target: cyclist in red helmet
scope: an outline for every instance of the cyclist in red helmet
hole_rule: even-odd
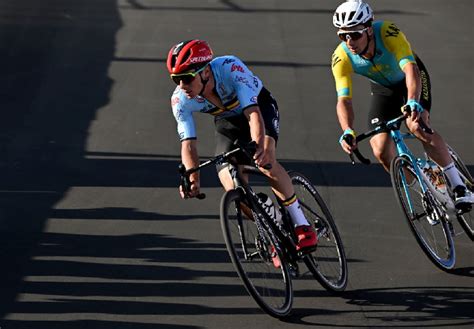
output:
[[[200,40],[189,40],[177,44],[170,49],[167,60],[167,67],[172,79],[177,85],[171,98],[171,104],[181,142],[181,159],[186,168],[199,166],[199,158],[197,148],[197,139],[193,113],[199,112],[213,115],[216,129],[216,154],[232,150],[235,141],[245,144],[254,140],[258,146],[253,160],[268,178],[274,192],[288,210],[298,238],[298,248],[301,249],[314,246],[318,241],[314,230],[305,218],[295,194],[291,180],[286,171],[276,160],[276,147],[279,131],[279,113],[277,103],[258,77],[254,75],[240,59],[234,56],[222,56],[213,58],[213,53],[207,42]],[[225,190],[233,189],[233,183],[228,168],[228,163],[217,166],[218,176]],[[192,182],[191,191],[185,193],[180,187],[180,193],[183,198],[198,196],[200,188],[199,172],[190,176]],[[262,167],[268,164],[272,165],[269,170]]]

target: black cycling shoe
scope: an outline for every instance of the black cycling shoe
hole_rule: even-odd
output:
[[[472,209],[472,205],[474,202],[474,196],[472,192],[468,190],[465,186],[459,185],[453,189],[454,199],[456,209],[463,213],[468,212]]]

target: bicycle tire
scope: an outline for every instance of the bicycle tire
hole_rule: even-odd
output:
[[[429,259],[438,267],[443,270],[449,270],[455,267],[455,250],[452,235],[447,221],[444,217],[434,220],[430,223],[428,216],[432,216],[435,208],[440,209],[435,200],[429,193],[423,193],[421,189],[420,178],[416,176],[411,161],[402,156],[397,156],[392,160],[390,170],[392,183],[395,194],[401,208],[406,218],[410,228],[421,248]],[[409,175],[411,182],[407,183],[406,177]]]
[[[273,317],[282,318],[290,314],[294,297],[291,279],[287,264],[283,258],[280,245],[272,232],[269,233],[270,228],[263,228],[263,224],[257,225],[259,220],[248,219],[242,212],[239,205],[243,202],[245,197],[240,190],[229,190],[222,196],[220,207],[220,220],[226,246],[232,262],[247,291],[264,311]],[[272,262],[272,252],[276,252],[280,260],[281,266],[277,269]],[[252,210],[256,213],[260,213],[258,208]]]
[[[474,180],[472,176],[467,167],[459,155],[455,152],[453,148],[448,145],[448,149],[452,158],[457,169],[460,174],[461,178],[468,189],[474,194]],[[474,209],[469,212],[456,215],[458,221],[468,237],[474,242]]]
[[[317,281],[326,289],[330,291],[337,292],[343,291],[346,287],[348,279],[348,270],[346,256],[340,235],[331,213],[322,198],[313,185],[305,176],[300,173],[291,170],[289,174],[302,210],[306,218],[316,230],[318,234],[318,242],[316,250],[304,256],[304,262]]]

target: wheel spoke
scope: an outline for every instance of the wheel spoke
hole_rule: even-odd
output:
[[[443,269],[448,270],[454,267],[455,261],[455,254],[454,245],[449,228],[448,219],[444,217],[444,211],[431,194],[429,190],[423,193],[421,188],[422,184],[419,179],[409,161],[402,157],[397,157],[392,161],[391,168],[391,174],[392,182],[397,199],[419,244],[425,253],[434,264]]]
[[[292,285],[287,265],[283,261],[280,267],[275,267],[272,260],[272,254],[275,250],[281,260],[278,243],[260,226],[256,225],[259,219],[248,219],[244,212],[240,210],[241,194],[236,189],[225,193],[221,202],[221,224],[227,248],[232,261],[246,289],[264,311],[275,317],[284,317],[290,312],[293,299]]]
[[[290,172],[290,176],[298,199],[306,218],[316,230],[318,235],[317,249],[305,256],[305,262],[308,267],[315,278],[325,288],[332,291],[340,291],[345,289],[347,282],[347,264],[345,254],[339,234],[329,210],[320,196],[309,180],[299,173],[294,172]]]

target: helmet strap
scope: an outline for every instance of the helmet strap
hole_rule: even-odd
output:
[[[371,37],[368,33],[368,31],[365,31],[366,34],[367,32],[368,41],[366,47],[357,55],[361,56],[365,55],[369,49],[371,39],[372,41],[373,39],[375,43],[375,38],[371,38]]]
[[[199,72],[199,77],[200,75],[202,85],[203,85],[200,92],[199,91],[199,96],[202,96],[202,92],[203,93],[206,86],[210,79],[209,78],[205,80],[203,78],[201,74],[203,72]]]

